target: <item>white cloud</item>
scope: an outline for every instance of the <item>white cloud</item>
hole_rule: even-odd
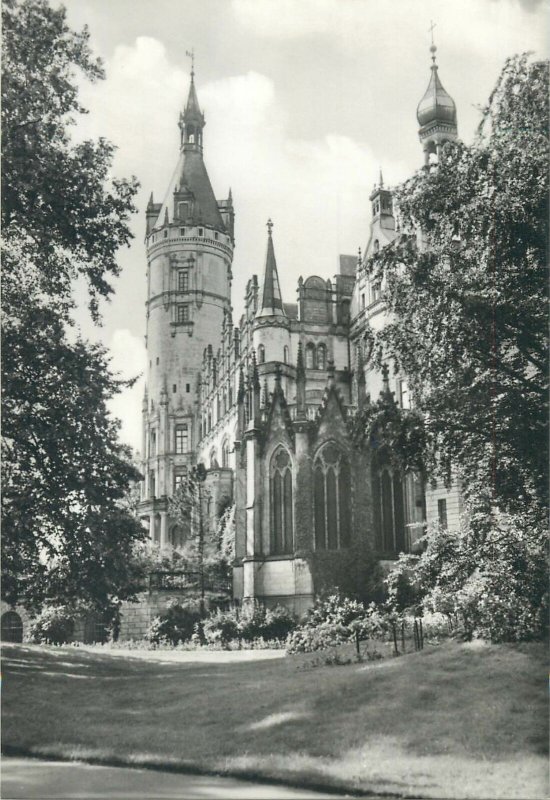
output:
[[[134,335],[128,329],[118,329],[113,332],[109,346],[111,357],[111,366],[114,372],[126,379],[131,379],[141,375],[132,387],[124,390],[112,400],[109,405],[110,412],[122,422],[120,437],[124,443],[139,451],[142,444],[141,402],[145,383],[144,374],[146,366],[146,351],[142,340]]]

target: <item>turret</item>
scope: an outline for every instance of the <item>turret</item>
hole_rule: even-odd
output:
[[[447,141],[453,141],[458,138],[456,105],[444,88],[439,78],[435,54],[437,50],[432,38],[432,44],[430,48],[432,61],[430,80],[426,91],[417,108],[417,119],[420,126],[419,131],[419,138],[423,148],[426,166],[430,165],[430,155],[438,157],[443,143]]]

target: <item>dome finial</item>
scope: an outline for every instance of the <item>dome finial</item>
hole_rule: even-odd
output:
[[[434,66],[436,66],[436,58],[435,54],[437,50],[437,48],[434,42],[434,34],[433,32],[436,26],[436,24],[431,19],[429,31],[431,35],[431,42],[430,51],[432,54],[431,58]]]

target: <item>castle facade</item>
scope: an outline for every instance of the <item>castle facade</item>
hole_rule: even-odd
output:
[[[204,464],[212,516],[228,503],[235,503],[235,559],[233,569],[233,593],[236,600],[284,603],[301,614],[331,576],[338,582],[350,576],[367,552],[384,562],[413,549],[426,524],[435,519],[449,526],[457,524],[461,500],[457,487],[425,486],[416,475],[400,475],[352,445],[352,422],[366,400],[390,391],[401,408],[410,406],[406,376],[376,371],[364,356],[363,339],[367,325],[377,329],[387,321],[383,284],[371,281],[365,265],[372,254],[392,242],[399,232],[391,191],[380,178],[370,197],[372,219],[363,256],[339,255],[333,279],[310,276],[298,279],[296,304],[283,301],[280,285],[273,224],[268,220],[266,255],[259,278],[253,274],[247,284],[244,313],[238,323],[232,318],[231,289],[234,236],[233,196],[216,201],[203,158],[204,115],[200,109],[192,70],[188,100],[179,120],[181,145],[177,167],[163,203],[149,202],[146,213],[148,383],[143,401],[142,488],[140,512],[149,529],[150,540],[165,551],[182,546],[184,533],[169,515],[168,500],[195,464]],[[431,75],[427,90],[418,107],[419,134],[427,169],[444,141],[457,138],[456,106],[440,82],[433,47]]]

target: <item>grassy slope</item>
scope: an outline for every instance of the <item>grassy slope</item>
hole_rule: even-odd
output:
[[[546,797],[546,740],[545,649],[542,645],[478,647],[451,643],[421,653],[375,663],[310,669],[302,657],[244,663],[196,664],[158,663],[73,650],[7,646],[4,663],[3,741],[6,746],[23,748],[35,753],[72,757],[83,755],[136,761],[161,760],[232,772],[250,773],[297,782],[313,782],[427,797],[528,798]]]

